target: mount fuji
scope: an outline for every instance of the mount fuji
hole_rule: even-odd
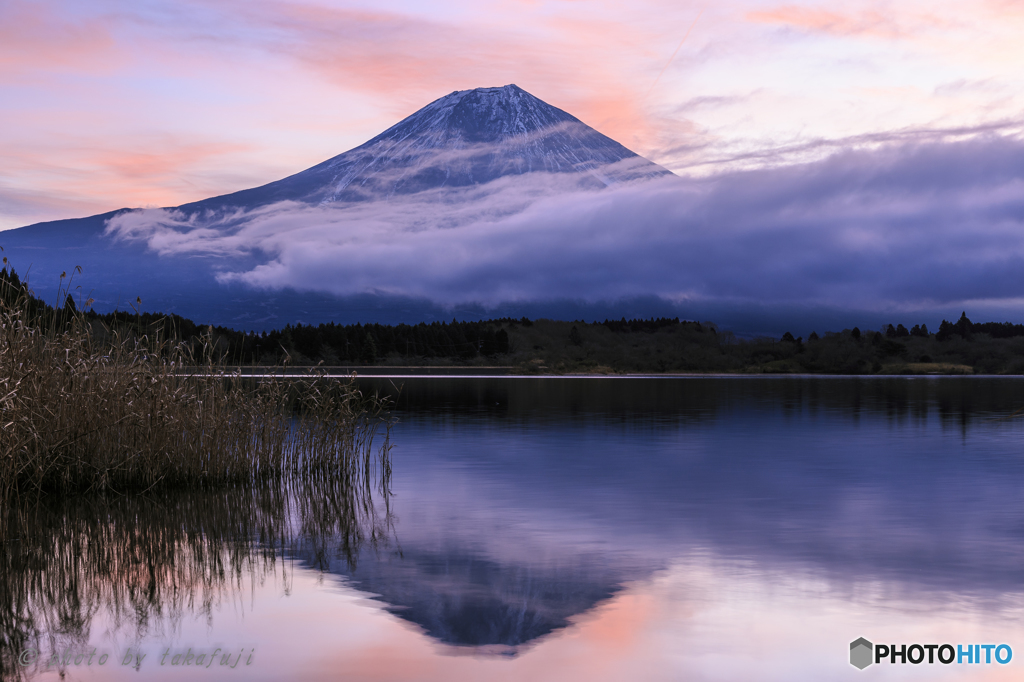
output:
[[[505,177],[537,172],[574,174],[582,186],[606,186],[619,182],[660,177],[672,173],[643,158],[561,110],[546,103],[512,84],[498,88],[482,88],[452,93],[433,102],[362,145],[290,177],[260,187],[181,206],[185,211],[257,206],[287,200],[314,203],[368,201],[438,189],[477,186]]]
[[[515,291],[516,274],[495,272],[477,293],[472,277],[439,285],[437,273],[453,265],[422,246],[425,233],[446,241],[437,254],[472,249],[461,268],[480,266],[509,239],[530,241],[529,228],[517,236],[516,219],[534,225],[529,213],[558,211],[560,198],[584,196],[591,200],[610,190],[647,183],[679,181],[672,173],[514,85],[454,92],[434,101],[362,145],[284,179],[254,188],[165,209],[123,209],[85,218],[41,223],[0,233],[0,243],[13,266],[28,277],[37,295],[55,296],[60,273],[81,265],[76,291],[102,311],[129,305],[141,296],[143,309],[178,313],[201,322],[257,330],[298,322],[413,322],[446,319],[522,313],[558,317],[580,314],[593,305],[577,294],[548,290],[543,297]],[[607,313],[636,314],[670,312],[657,297],[630,292],[646,301],[638,311],[635,300]],[[411,258],[429,271],[420,279],[401,261]],[[575,301],[571,314],[562,310],[569,300]],[[393,262],[399,275],[389,272],[386,262]],[[496,241],[486,246],[489,232]]]
[[[174,207],[120,210],[86,218],[42,223],[0,233],[3,254],[40,297],[55,303],[60,274],[83,266],[71,289],[101,312],[132,305],[141,296],[143,310],[175,313],[206,323],[257,331],[298,323],[410,323],[526,316],[567,320],[662,316],[710,320],[741,335],[809,334],[811,330],[880,327],[893,322],[937,324],[967,311],[991,319],[1020,319],[1022,246],[1019,193],[1024,143],[1005,136],[950,142],[894,142],[875,149],[842,149],[819,160],[730,171],[710,167],[679,178],[562,111],[512,85],[455,92],[436,100],[364,144],[289,177],[262,186]]]

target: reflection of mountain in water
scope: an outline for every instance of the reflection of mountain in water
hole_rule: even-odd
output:
[[[1024,405],[1024,380],[795,379],[780,380],[425,380],[406,383],[400,418],[392,433],[393,489],[377,519],[354,499],[351,518],[333,514],[354,487],[215,493],[189,492],[152,499],[97,500],[23,511],[24,527],[0,571],[0,663],[14,661],[20,651],[59,630],[64,638],[88,641],[89,615],[108,608],[125,627],[144,628],[166,615],[208,609],[238,589],[226,575],[266,575],[282,552],[312,570],[328,569],[362,592],[374,595],[397,617],[414,624],[435,642],[511,654],[566,627],[628,584],[693,555],[751,574],[805,576],[816,589],[920,598],[923,605],[978,599],[986,603],[1011,603],[1024,593],[1024,507],[1020,493],[1024,472],[1020,451],[1024,418],[1011,416]],[[399,543],[389,545],[391,510]],[[281,539],[256,545],[254,537]]]
[[[583,613],[614,594],[620,580],[596,559],[577,559],[574,564],[551,566],[505,563],[466,553],[418,551],[381,560],[363,560],[349,575],[357,589],[378,595],[397,616],[422,627],[429,636],[448,644],[466,646],[501,645],[507,647],[517,647],[569,625],[570,617]]]
[[[691,552],[779,574],[811,574],[844,591],[869,584],[888,593],[943,593],[987,600],[1022,590],[1024,508],[1018,495],[1024,471],[1019,455],[1020,420],[1006,419],[1024,404],[1024,381],[1009,379],[457,379],[403,379],[399,422],[395,429],[396,505],[403,556],[378,557],[364,552],[355,571],[341,570],[359,590],[378,595],[396,615],[421,627],[431,637],[448,644],[520,646],[561,628],[615,593],[622,583],[645,578]],[[388,380],[361,379],[364,389],[388,390]]]
[[[524,529],[514,542],[532,539],[562,557],[581,556],[595,547],[617,565],[640,566],[647,575],[692,550],[785,572],[808,571],[842,589],[869,584],[903,592],[935,591],[987,599],[1022,591],[1024,507],[1021,500],[1024,381],[1018,378],[914,379],[797,377],[769,379],[403,379],[400,422],[395,432],[399,531],[405,545],[441,535],[448,545],[471,547],[484,557],[507,557],[508,529]],[[363,387],[382,386],[383,380],[363,380]]]
[[[646,578],[679,557],[695,551],[785,574],[811,573],[843,591],[864,582],[895,592],[945,592],[986,598],[1021,590],[1023,508],[1018,493],[1024,472],[1014,452],[1015,422],[1004,419],[1024,402],[1020,380],[794,379],[422,379],[405,379],[399,399],[401,417],[395,431],[396,497],[403,556],[363,553],[355,570],[331,567],[435,639],[448,645],[517,647],[556,631],[613,595],[624,582]],[[386,379],[361,379],[364,389],[394,390]]]

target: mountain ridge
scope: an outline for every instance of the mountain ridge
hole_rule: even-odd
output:
[[[594,175],[593,187],[627,181],[672,175],[670,171],[654,164],[559,108],[546,103],[513,84],[497,88],[479,88],[454,92],[431,102],[363,144],[291,176],[262,186],[181,205],[179,211],[272,203],[286,200],[315,203],[357,202],[444,187],[462,187],[483,184],[506,175],[540,172],[596,174],[602,167],[617,166],[609,178]]]
[[[358,146],[284,178],[254,187],[163,208],[188,212],[268,205],[282,200],[316,204],[365,201],[381,197],[380,188],[391,178],[362,177],[358,172],[369,170],[371,175],[394,169],[394,163],[383,162],[383,150],[400,159],[418,161],[417,174],[401,176],[383,196],[413,193],[436,187],[464,187],[488,182],[506,175],[536,172],[583,173],[592,181],[583,183],[593,189],[620,182],[672,176],[671,172],[648,160],[557,107],[547,104],[514,84],[456,91],[437,99]],[[46,221],[4,231],[4,238],[28,229],[73,227],[74,221],[91,221],[86,237],[102,231],[101,221],[137,208],[123,207],[90,216]],[[487,116],[486,125],[481,125],[480,112],[494,113],[502,109],[515,111],[512,117]],[[449,171],[461,161],[463,174],[449,172],[442,178],[442,171]],[[505,152],[505,159],[496,159],[495,149]],[[609,169],[611,173],[599,174],[601,168]],[[421,163],[435,159],[441,164]]]

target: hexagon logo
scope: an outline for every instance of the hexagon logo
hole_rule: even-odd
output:
[[[873,663],[873,644],[862,637],[850,643],[850,664],[861,670],[869,666]]]

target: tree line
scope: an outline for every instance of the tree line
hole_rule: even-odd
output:
[[[970,321],[965,311],[955,323],[944,319],[933,334],[925,324],[888,324],[876,331],[853,328],[837,332],[811,333],[806,341],[789,332],[774,338],[739,339],[712,323],[661,317],[571,322],[506,318],[477,321],[424,322],[417,324],[289,324],[281,329],[256,333],[200,324],[179,315],[120,310],[102,314],[89,309],[79,312],[65,285],[63,307],[52,307],[30,295],[16,274],[7,267],[0,274],[5,301],[18,293],[34,315],[56,322],[78,313],[91,323],[97,340],[115,331],[152,339],[169,339],[214,349],[228,363],[242,365],[421,365],[503,365],[530,372],[796,372],[849,374],[980,371],[994,373],[1024,373],[1024,324]]]

